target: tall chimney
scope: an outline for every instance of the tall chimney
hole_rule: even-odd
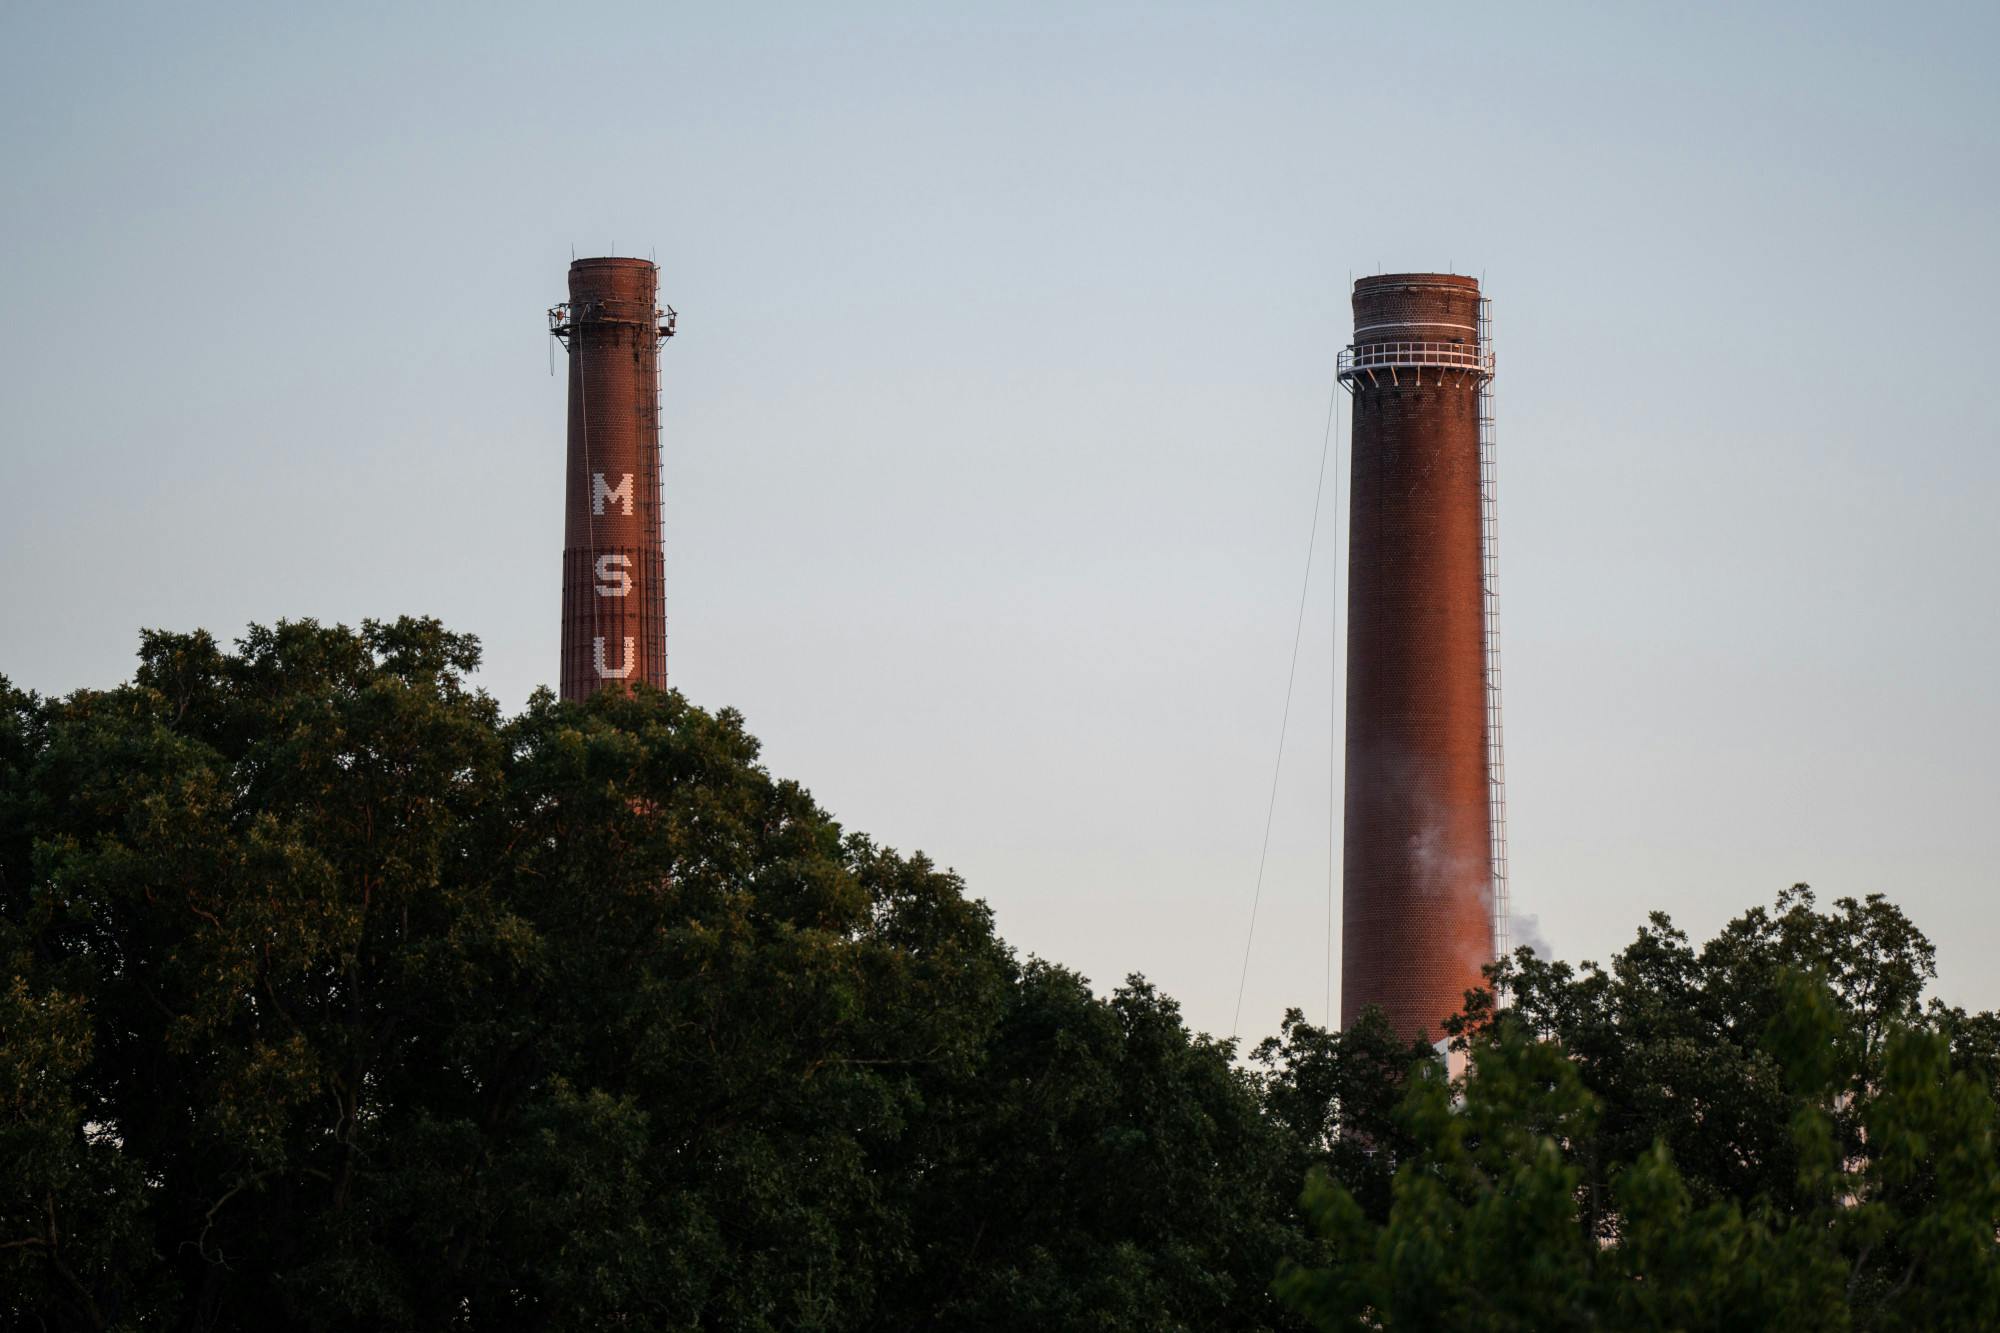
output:
[[[1483,475],[1482,428],[1493,364],[1478,281],[1447,274],[1394,274],[1359,279],[1353,288],[1354,340],[1339,362],[1353,405],[1341,1022],[1350,1026],[1370,1004],[1382,1006],[1400,1036],[1440,1035],[1441,1021],[1462,1008],[1464,991],[1482,984],[1481,967],[1495,956],[1496,888],[1504,888],[1503,811],[1494,782],[1498,752],[1497,655],[1491,656],[1490,478]]]
[[[565,700],[581,700],[607,686],[667,686],[658,371],[658,348],[673,331],[673,311],[657,306],[657,266],[647,259],[591,258],[574,260],[568,272],[569,301],[549,310],[551,331],[568,349],[568,415],[560,693]]]

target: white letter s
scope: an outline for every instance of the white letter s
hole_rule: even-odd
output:
[[[607,554],[598,557],[595,563],[596,586],[595,590],[600,597],[626,597],[631,590],[632,582],[630,574],[626,572],[630,566],[630,557],[622,554]]]

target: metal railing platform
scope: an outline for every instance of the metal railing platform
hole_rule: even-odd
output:
[[[1393,381],[1398,371],[1431,369],[1454,370],[1482,379],[1490,379],[1495,373],[1494,354],[1486,342],[1447,342],[1407,341],[1370,343],[1344,348],[1338,353],[1337,374],[1342,384],[1350,384],[1358,378],[1365,378],[1371,383],[1379,383],[1379,375],[1386,372]]]

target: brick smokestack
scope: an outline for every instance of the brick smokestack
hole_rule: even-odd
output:
[[[551,330],[568,348],[568,415],[560,693],[567,700],[582,700],[603,687],[644,683],[662,689],[667,685],[658,370],[660,342],[672,334],[672,312],[657,305],[657,266],[648,260],[625,258],[575,259],[568,272],[569,301],[550,310]]]
[[[1341,377],[1353,398],[1341,1022],[1349,1026],[1368,1005],[1380,1005],[1405,1038],[1426,1030],[1434,1039],[1494,954],[1494,809],[1490,785],[1480,419],[1484,385],[1492,367],[1478,282],[1444,274],[1395,274],[1360,279],[1353,290],[1354,344],[1341,358]]]

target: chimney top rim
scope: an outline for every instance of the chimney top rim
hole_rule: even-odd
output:
[[[571,270],[590,268],[658,268],[654,260],[632,257],[602,256],[574,259],[570,266]]]
[[[1411,286],[1441,287],[1464,290],[1478,291],[1480,287],[1479,279],[1470,276],[1446,273],[1412,272],[1374,275],[1357,278],[1354,283],[1355,290]]]

